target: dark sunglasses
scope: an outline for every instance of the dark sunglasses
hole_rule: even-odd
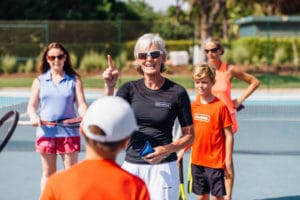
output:
[[[151,56],[152,60],[153,59],[160,57],[160,55],[163,55],[163,51],[153,51],[149,52],[145,52],[139,53],[137,54],[139,59],[147,59],[148,56]]]
[[[216,48],[210,49],[205,49],[205,53],[208,54],[210,50],[212,53],[216,53],[219,49],[217,46]]]
[[[47,56],[48,60],[53,61],[57,58],[59,60],[63,59],[65,56],[65,54],[60,54],[62,55],[54,56]]]

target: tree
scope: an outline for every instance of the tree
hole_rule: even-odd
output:
[[[288,15],[292,15],[299,14],[300,12],[300,1],[298,0],[277,0],[276,4],[277,6],[277,7],[282,14]]]
[[[169,6],[165,15],[162,15],[156,19],[151,30],[160,34],[163,38],[176,40],[181,39],[192,39],[193,37],[193,22],[191,22],[189,17],[185,11],[181,9],[182,4],[182,0],[176,0],[176,5],[174,6]]]
[[[127,4],[126,4],[129,10],[133,13],[138,13],[138,16],[139,14],[141,20],[146,20],[151,21],[156,19],[160,17],[160,15],[154,12],[153,8],[151,7],[143,1],[139,1],[127,0]]]
[[[190,0],[190,7],[192,8],[191,13],[192,18],[194,18],[195,24],[195,39],[203,41],[208,38],[212,36],[219,16],[222,14],[223,32],[223,36],[227,37],[228,23],[228,18],[226,4],[226,0]]]
[[[197,40],[202,41],[211,36],[216,35],[222,38],[227,39],[229,36],[229,25],[233,26],[232,22],[241,17],[252,15],[291,15],[295,14],[300,13],[300,0],[250,0],[246,1],[236,0],[186,0],[184,1],[189,2],[191,10],[190,11],[190,21],[194,21],[194,35]]]
[[[123,19],[136,20],[141,20],[140,13],[129,8],[125,2],[118,1],[114,0],[74,0],[70,1],[54,0],[49,1],[45,0],[35,1],[37,0],[12,0],[8,1],[0,1],[0,19],[3,20],[115,20],[121,12]]]
[[[213,36],[213,32],[216,28],[216,23],[221,13],[222,14],[223,14],[222,18],[223,28],[223,34],[222,34],[226,39],[228,36],[228,18],[226,4],[226,0],[190,0],[191,14],[192,17],[194,17],[195,25],[194,24],[195,30],[195,39],[201,41],[201,45],[205,40],[210,37]],[[200,51],[200,52],[196,54],[200,57],[198,57],[196,62],[202,62],[205,60],[205,56],[203,53],[203,45],[202,45],[201,46]]]
[[[298,0],[253,0],[253,2],[257,4],[261,7],[263,14],[268,16],[273,15],[293,15],[298,13],[299,15],[300,11],[300,1]]]

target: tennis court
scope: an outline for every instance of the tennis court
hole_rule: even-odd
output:
[[[238,117],[240,126],[239,132],[235,135],[234,158],[236,176],[233,196],[233,200],[291,200],[300,199],[300,191],[298,182],[300,179],[300,147],[299,143],[300,139],[300,91],[277,91],[273,92],[260,90],[256,92],[245,104],[246,108],[238,113]],[[41,166],[38,154],[33,151],[35,137],[34,128],[26,126],[19,126],[8,145],[0,155],[0,179],[2,182],[0,185],[1,199],[6,200],[33,199],[38,199],[39,193],[39,185],[41,173]],[[23,114],[26,109],[26,98],[29,94],[28,90],[16,91],[0,91],[0,113],[2,115],[7,110],[14,108],[18,105],[17,109]],[[96,98],[102,94],[98,91],[87,91],[87,98],[90,99]],[[189,155],[186,155],[184,159],[185,182],[186,184],[186,174]],[[186,194],[189,200],[195,199],[195,195],[191,194]],[[124,152],[118,158],[119,163],[123,162]],[[80,159],[84,159],[84,148],[80,155]],[[233,95],[238,95],[240,91],[233,91]],[[24,114],[22,120],[27,119]],[[193,99],[193,93],[190,98]]]

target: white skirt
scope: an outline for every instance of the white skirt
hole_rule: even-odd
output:
[[[179,179],[178,168],[176,164],[176,161],[158,164],[150,165],[152,164],[139,164],[131,163],[124,161],[122,168],[131,173],[139,177],[144,180],[145,184],[146,184],[152,200],[173,200],[178,199],[179,187]]]

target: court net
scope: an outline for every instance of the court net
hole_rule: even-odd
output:
[[[17,126],[17,127],[12,137],[9,142],[6,146],[4,150],[5,151],[34,151],[35,135],[36,128],[31,126]],[[27,97],[19,97],[23,95],[23,94],[18,95],[18,92],[15,92],[14,96],[10,94],[9,95],[0,93],[0,117],[1,117],[6,113],[11,110],[13,110],[18,111],[20,116],[20,120],[24,121],[28,121],[29,119],[27,112],[27,107],[29,98]],[[92,101],[92,99],[87,99],[87,103],[90,104]],[[85,147],[83,144],[81,150],[84,151]],[[84,143],[84,140],[81,141]]]
[[[235,136],[234,154],[240,154],[267,155],[285,155],[300,156],[300,147],[299,143],[300,139],[300,101],[297,99],[286,100],[276,99],[271,100],[263,100],[245,101],[245,109],[244,109],[237,113],[237,116],[239,124],[239,129]],[[0,115],[2,116],[10,110],[15,110],[19,112],[21,120],[29,120],[26,112],[28,100],[28,98],[5,96],[0,96]],[[174,138],[181,136],[181,132],[177,120],[173,130]],[[34,127],[19,127],[16,131],[18,136],[18,131],[23,132],[27,131],[34,132]],[[17,142],[16,145],[21,145],[23,138],[16,137]],[[29,134],[32,139],[32,143],[34,140],[34,134]],[[32,146],[29,147],[32,151]],[[18,146],[13,148],[18,149]]]
[[[237,113],[237,116],[239,124],[239,131],[235,134],[234,150],[234,154],[262,155],[287,156],[300,156],[300,147],[299,143],[300,139],[300,101],[296,99],[284,99],[286,100],[278,99],[273,99],[271,100],[263,100],[245,101],[245,109],[244,109]],[[181,131],[177,121],[173,133],[176,138],[180,137]]]
[[[300,155],[300,147],[298,143],[300,139],[300,102],[296,100],[290,101],[292,100],[278,101],[273,100],[271,101],[261,101],[251,102],[247,104],[245,109],[237,113],[239,124],[239,130],[235,137],[235,153],[244,154],[275,155]]]
[[[12,97],[6,97],[0,96],[0,114],[1,116],[7,112],[11,110],[13,110],[17,111],[24,117],[26,117],[26,111],[28,102],[28,98]]]

